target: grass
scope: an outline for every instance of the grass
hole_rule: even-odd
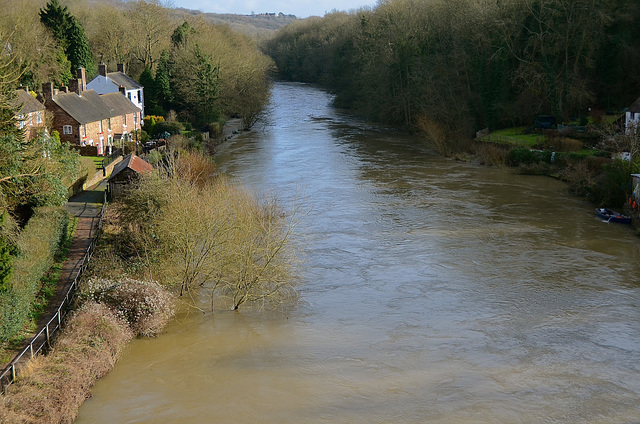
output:
[[[96,166],[96,168],[101,168],[102,166],[103,161],[104,157],[100,156],[84,156],[87,158],[91,159],[94,163]]]
[[[527,127],[514,127],[505,129],[498,130],[488,135],[482,137],[480,140],[490,142],[513,145],[523,147],[532,147],[542,141],[544,137],[537,134],[523,134],[526,128]]]

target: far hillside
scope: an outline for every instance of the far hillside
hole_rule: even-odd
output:
[[[182,16],[186,14],[193,16],[197,18],[201,18],[210,23],[227,25],[233,30],[244,34],[255,39],[264,38],[280,28],[284,27],[297,20],[297,16],[281,13],[264,13],[248,15],[228,14],[204,13],[200,11],[181,8],[172,9],[176,15]]]

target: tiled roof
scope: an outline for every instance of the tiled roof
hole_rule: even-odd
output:
[[[118,174],[127,168],[132,170],[139,174],[145,174],[150,172],[154,169],[150,164],[134,154],[130,154],[115,166],[111,175],[110,180],[114,178]]]
[[[53,101],[78,122],[81,124],[85,124],[102,120],[110,117],[109,109],[104,102],[94,90],[83,91],[81,97],[74,92],[66,93],[59,93],[53,97]]]
[[[121,72],[110,72],[112,73],[107,73],[107,77],[113,81],[116,86],[122,86],[126,89],[130,90],[143,88],[144,87],[127,75]]]
[[[100,96],[111,112],[110,117],[133,113],[138,113],[142,110],[128,99],[128,98],[118,91],[117,93],[104,94]]]
[[[91,89],[83,92],[79,97],[75,92],[69,93],[59,93],[54,96],[53,101],[57,104],[74,119],[81,124],[85,124],[125,114],[140,112],[140,109],[128,100],[125,96],[120,93],[114,93],[101,96]]]
[[[633,113],[640,113],[640,98],[638,98],[627,110]]]
[[[15,107],[18,114],[26,114],[46,110],[45,106],[33,97],[27,91],[23,90],[16,90],[16,98],[13,99],[12,105]]]

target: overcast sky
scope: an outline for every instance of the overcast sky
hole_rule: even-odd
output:
[[[312,16],[322,16],[326,13],[334,9],[342,11],[348,11],[352,9],[356,9],[362,6],[375,6],[377,0],[230,0],[169,0],[175,7],[180,7],[214,13],[224,13],[243,14],[275,12],[276,13],[292,14],[300,18]]]

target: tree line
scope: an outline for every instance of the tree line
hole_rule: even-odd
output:
[[[424,127],[435,121],[447,132],[467,136],[482,128],[494,129],[519,125],[532,125],[535,115],[554,115],[560,122],[597,112],[604,112],[629,106],[640,94],[640,78],[636,71],[640,64],[640,3],[629,0],[380,0],[375,8],[364,8],[352,13],[339,12],[295,22],[280,31],[263,45],[264,49],[275,61],[281,76],[287,79],[324,84],[336,91],[336,105],[352,108],[374,119],[409,127]]]

